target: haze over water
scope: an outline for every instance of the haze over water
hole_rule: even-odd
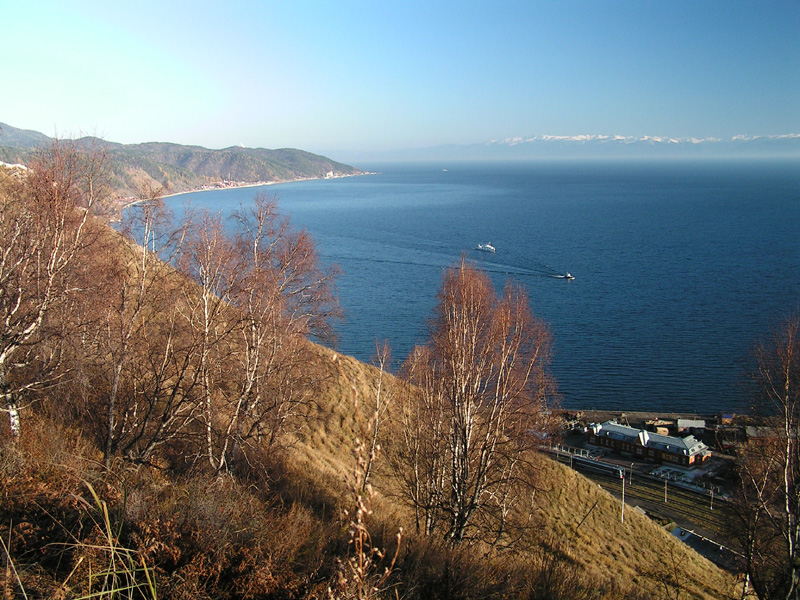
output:
[[[415,343],[423,342],[443,269],[456,263],[463,253],[489,272],[499,291],[508,276],[527,288],[534,314],[548,322],[555,339],[553,366],[565,406],[572,408],[710,412],[748,408],[743,373],[755,338],[766,334],[777,319],[800,306],[800,170],[797,161],[712,161],[696,162],[469,163],[357,165],[380,174],[345,179],[289,183],[264,189],[244,188],[191,194],[192,205],[229,212],[261,191],[277,195],[281,211],[314,235],[324,261],[337,263],[344,272],[337,290],[348,320],[338,325],[340,351],[366,361],[375,353],[375,339],[390,341],[396,361],[402,361]],[[495,255],[474,251],[477,243],[491,242],[497,249]],[[571,282],[553,276],[569,271],[576,277]],[[177,209],[186,196],[170,200]]]

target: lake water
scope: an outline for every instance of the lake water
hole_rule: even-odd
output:
[[[379,174],[344,179],[298,182],[267,187],[212,191],[188,195],[194,205],[222,211],[233,210],[260,191],[277,196],[282,211],[313,234],[324,261],[338,264],[345,273],[338,282],[338,294],[347,319],[338,325],[338,350],[366,361],[375,353],[375,340],[389,340],[397,362],[426,337],[426,319],[430,316],[443,271],[465,254],[489,272],[498,289],[508,276],[527,287],[534,313],[549,323],[556,344],[552,368],[566,407],[618,410],[709,412],[746,409],[749,400],[741,382],[754,339],[768,332],[778,318],[800,307],[800,163],[796,161],[705,162],[484,163],[356,165]],[[475,245],[491,241],[497,253],[476,252]],[[576,277],[572,282],[552,276],[569,271]],[[188,196],[177,196],[170,201],[177,208]]]

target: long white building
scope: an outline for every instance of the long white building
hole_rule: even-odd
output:
[[[698,440],[691,435],[682,438],[659,434],[628,426],[613,421],[609,421],[601,424],[593,422],[587,429],[587,442],[597,446],[610,448],[617,451],[629,453],[638,458],[649,459],[659,462],[667,462],[686,466],[702,463],[711,456],[711,451],[704,443]]]

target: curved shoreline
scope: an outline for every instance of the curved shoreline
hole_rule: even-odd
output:
[[[160,199],[170,198],[182,195],[222,190],[276,185],[289,183],[335,179],[339,179],[378,174],[375,172],[368,171],[352,174],[335,175],[328,177],[315,177],[301,178],[286,180],[251,182],[234,182],[230,185],[225,185],[210,187],[204,187],[166,194],[160,195]],[[135,198],[123,203],[121,211],[145,201],[143,198]]]
[[[248,182],[231,182],[231,185],[225,185],[210,187],[203,187],[185,191],[162,195],[161,198],[173,197],[185,194],[196,193],[228,189],[233,189],[274,185],[307,181],[312,181],[336,179],[341,179],[366,175],[374,175],[374,172],[358,172],[360,173],[334,175],[322,177],[312,177],[272,181]]]
[[[205,187],[167,194],[160,195],[160,198],[168,198],[186,194],[199,193],[211,191],[252,187],[256,187],[286,183],[290,183],[294,181],[303,181],[306,179],[301,179],[297,180],[277,181],[264,182],[245,183],[215,187]]]

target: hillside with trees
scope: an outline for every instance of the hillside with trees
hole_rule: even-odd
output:
[[[177,193],[228,182],[244,184],[277,182],[356,175],[362,173],[358,169],[315,154],[295,149],[275,149],[233,147],[218,150],[167,143],[122,144],[109,142],[93,137],[84,137],[74,141],[76,145],[89,151],[100,152],[106,155],[110,175],[109,184],[112,195],[139,198],[142,188],[156,189],[161,188],[167,193]],[[25,164],[34,158],[38,150],[49,147],[53,142],[52,138],[38,132],[19,129],[0,122],[0,161],[10,164]]]
[[[36,153],[27,170],[0,169],[0,347],[0,533],[4,598],[350,598],[709,599],[741,597],[735,579],[694,552],[645,515],[633,511],[621,524],[618,501],[597,485],[537,452],[537,440],[557,433],[552,409],[558,399],[549,368],[551,332],[530,310],[523,290],[511,285],[498,294],[485,274],[465,262],[453,266],[443,277],[428,343],[417,348],[393,376],[389,348],[377,348],[373,366],[331,350],[331,321],[340,315],[334,292],[337,270],[321,265],[313,241],[281,215],[274,199],[259,196],[225,223],[219,215],[194,211],[177,223],[156,196],[130,211],[118,230],[97,216],[110,197],[109,172],[102,153],[86,152],[82,144],[57,141]]]

